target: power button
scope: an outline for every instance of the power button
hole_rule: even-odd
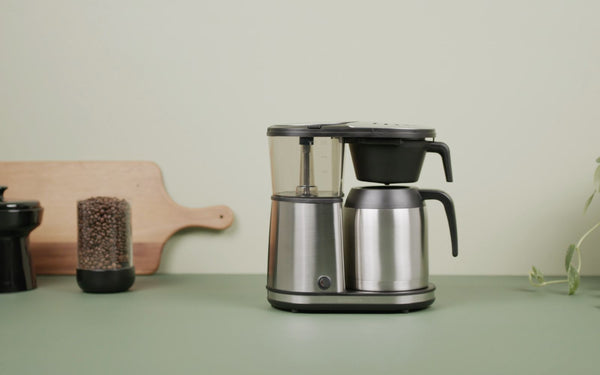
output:
[[[331,285],[331,279],[327,276],[320,276],[318,279],[318,285],[320,289],[324,290],[328,289]]]

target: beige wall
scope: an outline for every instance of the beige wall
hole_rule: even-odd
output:
[[[592,189],[591,175],[600,151],[600,3],[591,1],[240,1],[0,1],[0,160],[151,159],[163,169],[168,191],[178,203],[188,206],[230,204],[236,215],[235,225],[224,233],[190,229],[175,236],[165,248],[161,272],[262,273],[266,268],[270,182],[266,126],[281,122],[354,119],[396,121],[436,127],[439,139],[451,146],[456,183],[444,183],[440,157],[428,156],[419,186],[444,189],[454,197],[459,219],[460,257],[451,259],[448,230],[441,205],[429,204],[431,272],[441,274],[526,274],[532,262],[548,273],[562,272],[564,249],[600,216],[600,201],[583,217],[582,206]],[[584,246],[584,273],[600,274],[600,236],[597,232]],[[345,189],[357,184],[347,163]]]

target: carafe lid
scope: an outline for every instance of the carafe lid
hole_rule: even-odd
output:
[[[405,186],[366,186],[351,189],[346,200],[345,207],[359,209],[389,209],[412,208],[422,207],[423,203],[418,189]]]
[[[6,201],[3,196],[4,193],[7,188],[6,186],[0,186],[0,210],[20,210],[41,209],[39,201]]]
[[[392,138],[412,140],[419,140],[435,137],[435,129],[429,128],[421,128],[409,125],[392,123],[371,122],[361,121],[347,121],[349,122],[327,123],[314,123],[300,124],[274,125],[268,128],[267,132],[267,136],[286,136],[309,137],[332,137],[355,138]]]

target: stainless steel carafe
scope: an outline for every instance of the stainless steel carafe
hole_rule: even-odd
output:
[[[402,186],[372,186],[351,189],[344,207],[344,251],[346,287],[351,290],[380,292],[407,291],[425,288],[429,285],[427,231],[427,224],[424,200],[430,199],[439,200],[445,207],[450,229],[453,255],[457,256],[457,243],[456,222],[454,208],[451,198],[446,193],[436,190],[424,190]]]

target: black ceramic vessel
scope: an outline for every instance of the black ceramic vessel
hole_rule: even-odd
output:
[[[0,186],[0,293],[15,292],[28,290],[36,288],[36,279],[32,265],[31,256],[28,247],[28,237],[31,231],[41,224],[43,210],[38,201],[5,201],[3,195],[6,187]]]

